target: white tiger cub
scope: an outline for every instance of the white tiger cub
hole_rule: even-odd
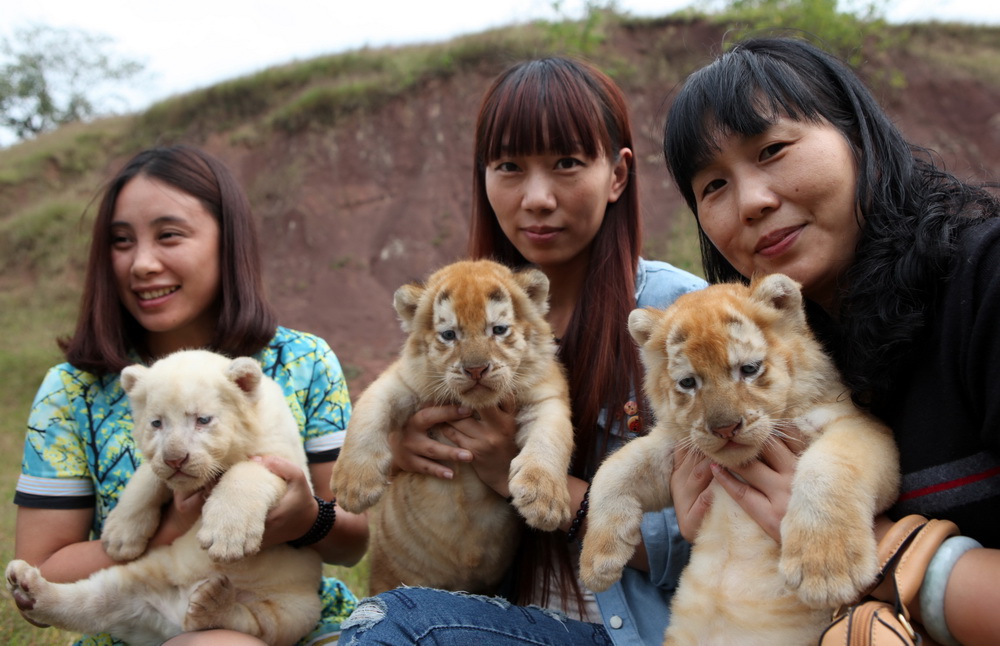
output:
[[[873,581],[877,573],[876,544],[872,529],[874,516],[894,501],[898,490],[898,453],[889,428],[855,407],[832,362],[812,335],[805,317],[799,285],[785,275],[772,274],[751,283],[717,285],[682,296],[666,311],[634,310],[629,318],[629,331],[640,346],[646,370],[644,388],[656,415],[656,425],[647,436],[632,440],[600,466],[593,480],[588,521],[581,559],[581,578],[590,589],[603,590],[616,580],[640,539],[639,526],[642,512],[671,505],[669,485],[674,447],[684,446],[704,454],[725,468],[752,462],[769,442],[778,441],[782,428],[798,427],[807,445],[797,463],[791,498],[780,528],[781,544],[775,542],[713,481],[711,507],[703,521],[673,600],[664,645],[706,645],[777,646],[815,643],[837,605],[852,601]]]
[[[408,336],[399,358],[366,389],[353,408],[345,443],[333,471],[331,485],[342,508],[358,513],[370,508],[370,594],[407,584],[484,593],[493,592],[511,563],[520,527],[512,506],[481,481],[469,464],[456,464],[451,482],[416,473],[400,473],[389,483],[391,458],[389,434],[403,425],[419,407],[429,404],[463,404],[475,411],[515,400],[519,454],[511,464],[509,482],[512,504],[531,526],[550,531],[569,519],[571,512],[566,478],[573,446],[568,387],[546,317],[549,280],[539,269],[514,272],[499,263],[483,260],[454,262],[432,274],[424,285],[410,284],[397,289],[393,302]]]
[[[266,514],[285,492],[286,483],[260,464],[248,459],[251,455],[274,455],[289,459],[309,474],[300,432],[278,384],[263,375],[260,365],[250,357],[231,359],[207,351],[189,350],[168,355],[148,368],[137,364],[124,369],[120,381],[132,404],[135,442],[144,459],[106,520],[101,539],[108,554],[123,563],[94,573],[88,579],[66,584],[48,583],[36,568],[21,560],[11,561],[6,570],[8,588],[32,604],[24,613],[36,622],[85,633],[108,632],[133,646],[154,645],[183,632],[222,627],[257,636],[272,645],[291,646],[314,627],[320,616],[321,559],[313,549],[298,550],[284,544],[260,550]],[[174,491],[193,492],[215,482],[198,524],[171,545],[145,550],[160,521],[161,505],[171,499]]]

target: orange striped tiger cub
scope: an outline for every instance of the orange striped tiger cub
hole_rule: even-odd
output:
[[[629,331],[640,346],[646,370],[644,388],[658,420],[649,435],[633,440],[606,460],[593,478],[588,523],[581,560],[582,580],[594,590],[604,590],[616,580],[640,539],[640,513],[669,506],[673,448],[681,445],[702,453],[723,467],[735,467],[753,461],[768,443],[778,441],[783,429],[797,427],[806,441],[792,484],[792,495],[780,529],[781,545],[771,538],[713,481],[713,504],[703,521],[673,600],[664,644],[767,646],[815,643],[835,607],[854,599],[874,580],[878,568],[872,518],[895,499],[898,486],[898,454],[889,428],[855,407],[834,366],[807,326],[799,285],[785,275],[773,274],[754,281],[751,286],[724,284],[683,295],[667,310],[636,309],[629,317]]]
[[[569,519],[571,512],[566,476],[573,446],[568,387],[545,315],[548,309],[548,278],[536,268],[515,272],[495,262],[483,260],[456,262],[433,273],[424,285],[404,285],[395,292],[394,303],[408,337],[399,358],[366,389],[353,409],[345,444],[334,468],[331,485],[342,508],[358,513],[370,508],[370,594],[406,584],[483,593],[493,592],[510,565],[520,530],[518,512],[534,527],[550,531]],[[449,481],[422,474],[400,473],[388,484],[392,456],[387,438],[421,407],[428,404],[461,404],[477,411],[514,399],[520,452],[511,464],[509,480],[511,504],[483,483],[469,464],[454,464],[454,479]]]

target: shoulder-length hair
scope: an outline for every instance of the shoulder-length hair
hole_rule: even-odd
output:
[[[672,104],[665,126],[663,146],[667,167],[694,215],[699,215],[691,180],[717,150],[719,139],[729,136],[750,137],[761,134],[782,116],[801,121],[828,122],[838,129],[851,145],[858,167],[856,197],[861,233],[854,260],[847,273],[838,313],[842,338],[851,340],[835,349],[836,360],[858,402],[884,394],[920,327],[941,283],[952,265],[956,229],[975,217],[996,212],[996,199],[981,188],[964,184],[936,166],[927,151],[909,144],[854,71],[840,60],[805,41],[791,38],[747,39],[689,77]],[[711,282],[745,280],[712,244],[699,225],[704,272]]]
[[[476,125],[470,253],[475,258],[489,257],[515,267],[528,263],[504,234],[486,194],[486,165],[502,156],[543,154],[609,156],[615,162],[621,148],[633,148],[630,116],[623,93],[609,77],[588,63],[565,58],[548,58],[515,64],[499,75],[484,95]],[[604,220],[592,244],[591,258],[581,295],[561,342],[559,356],[566,368],[570,384],[576,446],[570,473],[588,480],[603,456],[612,425],[622,423],[618,415],[641,381],[638,354],[627,329],[627,318],[635,303],[635,278],[641,246],[641,226],[635,163],[629,165],[627,185],[617,201],[608,205]],[[602,428],[598,422],[603,409],[608,416]],[[531,568],[520,568],[524,575]],[[547,555],[552,550],[537,550]]]
[[[252,355],[266,346],[276,330],[276,316],[265,296],[257,231],[248,198],[227,167],[219,160],[199,149],[187,146],[151,148],[137,154],[105,185],[94,222],[81,305],[74,335],[59,342],[68,362],[80,369],[99,374],[116,373],[131,363],[129,350],[145,351],[145,331],[124,307],[118,295],[111,256],[112,245],[111,228],[118,196],[129,181],[139,176],[157,180],[197,198],[215,218],[220,228],[219,258],[221,270],[220,317],[210,349],[231,356]]]

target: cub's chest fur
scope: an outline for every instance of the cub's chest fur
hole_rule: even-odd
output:
[[[510,563],[519,530],[515,509],[533,526],[550,531],[570,517],[566,474],[573,445],[567,382],[556,356],[551,330],[546,321],[548,281],[542,272],[532,269],[515,272],[495,262],[482,260],[453,263],[432,274],[424,284],[403,285],[394,294],[394,306],[408,335],[398,360],[376,379],[355,403],[345,442],[330,482],[340,504],[350,512],[371,509],[371,588],[373,592],[405,584],[492,593]],[[502,405],[516,409],[518,455],[511,464],[509,484],[513,507],[480,480],[469,465],[455,465],[455,480],[445,481],[414,473],[398,473],[387,486],[392,455],[388,441],[389,434],[400,429],[421,406],[460,404],[479,411]]]
[[[644,389],[658,420],[649,435],[632,441],[602,464],[593,481],[588,527],[581,558],[581,575],[586,585],[600,591],[617,579],[639,540],[640,514],[672,504],[669,485],[675,447],[684,447],[730,469],[750,462],[794,426],[807,445],[799,458],[778,545],[714,482],[712,507],[703,521],[674,599],[665,644],[797,644],[815,642],[832,609],[855,599],[875,577],[877,567],[872,518],[895,500],[898,484],[898,455],[889,429],[854,406],[832,362],[807,327],[799,286],[786,276],[776,274],[745,284],[717,285],[681,297],[665,311],[637,310],[630,315],[629,330],[639,345],[646,371]]]

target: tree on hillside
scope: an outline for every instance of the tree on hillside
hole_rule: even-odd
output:
[[[116,98],[112,90],[139,75],[146,68],[142,62],[118,57],[108,50],[113,41],[110,37],[78,30],[35,25],[15,30],[11,38],[0,38],[0,128],[7,130],[19,139],[28,138],[70,122],[80,121],[110,112],[109,102]]]

